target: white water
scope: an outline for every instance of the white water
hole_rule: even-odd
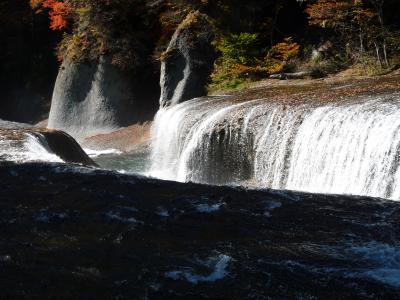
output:
[[[122,151],[120,151],[116,149],[95,150],[93,150],[95,149],[84,148],[84,150],[87,155],[92,158],[96,158],[103,155],[117,155],[122,154]]]
[[[399,162],[400,140],[400,93],[386,96],[360,98],[333,104],[299,104],[271,103],[264,99],[234,103],[227,97],[196,99],[158,111],[152,131],[153,138],[150,175],[157,177],[184,182],[189,181],[216,184],[249,184],[259,187],[326,193],[364,195],[400,200],[400,177]]]
[[[63,162],[63,160],[51,151],[44,136],[38,133],[34,134],[30,134],[26,133],[26,137],[24,141],[15,140],[9,139],[0,139],[0,161],[11,161],[20,163],[25,162],[33,162],[37,161],[48,162]]]

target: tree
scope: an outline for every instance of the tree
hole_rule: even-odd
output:
[[[49,16],[51,21],[50,24],[50,28],[53,30],[62,30],[67,28],[69,24],[69,20],[71,17],[72,8],[68,2],[60,0],[59,1],[55,0],[30,0],[30,6],[38,12],[40,12],[44,9],[49,9]]]
[[[390,32],[384,23],[384,6],[385,0],[315,0],[309,4],[306,10],[309,15],[309,21],[311,25],[333,30],[342,40],[343,44],[350,46],[352,53],[357,53],[356,48],[362,57],[367,50],[374,50],[377,61],[383,68],[383,61],[386,67],[389,67],[388,52],[388,44],[387,42]],[[356,39],[358,42],[358,47],[351,47]],[[382,59],[381,51],[384,54]]]

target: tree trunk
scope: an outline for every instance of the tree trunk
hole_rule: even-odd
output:
[[[374,43],[376,51],[377,59],[379,63],[381,68],[383,68],[383,67],[380,55],[379,47],[377,43],[375,41]]]
[[[360,28],[359,36],[360,48],[360,52],[363,54],[365,50],[364,48],[363,39],[363,35],[361,30]]]
[[[383,43],[383,51],[385,63],[387,67],[390,67],[390,63],[387,57],[387,51],[386,38]]]

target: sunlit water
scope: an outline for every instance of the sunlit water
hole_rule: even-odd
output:
[[[152,139],[151,152],[123,153],[114,150],[94,151],[86,149],[88,153],[102,168],[146,175],[169,180],[215,184],[251,185],[255,187],[323,193],[363,195],[400,200],[400,93],[384,96],[373,96],[325,104],[303,102],[298,104],[277,102],[260,99],[243,102],[234,102],[228,97],[217,97],[196,99],[168,108],[161,109],[156,115],[151,135]],[[60,158],[50,152],[43,136],[29,134],[23,143],[10,140],[0,141],[0,159],[23,162],[36,160],[60,162]]]
[[[156,177],[184,182],[189,181],[214,184],[251,183],[257,187],[297,190],[310,192],[365,195],[400,200],[400,172],[399,167],[400,135],[400,94],[376,97],[367,97],[328,104],[296,104],[274,103],[261,99],[239,103],[232,102],[226,97],[196,99],[158,111],[152,131],[152,143],[151,164],[149,174]]]
[[[37,161],[56,162],[63,162],[63,160],[52,152],[49,147],[45,138],[42,134],[38,133],[25,133],[25,140],[14,139],[0,139],[0,161],[12,161],[20,163],[33,162]]]

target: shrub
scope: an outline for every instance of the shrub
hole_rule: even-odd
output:
[[[257,57],[263,52],[259,48],[258,34],[244,33],[238,34],[232,34],[227,37],[220,40],[217,46],[218,50],[222,53],[222,57],[225,63],[247,65],[251,65],[257,62]]]
[[[261,65],[262,59],[266,51],[261,47],[258,34],[244,33],[232,34],[220,38],[216,44],[217,49],[221,52],[221,57],[217,60],[215,70],[213,76],[212,76],[214,83],[218,84],[225,82],[223,85],[229,87],[238,86],[239,79],[254,78],[258,78],[265,73]]]
[[[249,80],[258,80],[266,77],[271,74],[289,70],[296,62],[296,60],[300,53],[300,45],[293,41],[291,37],[285,39],[281,42],[275,45],[268,51],[264,48],[260,47],[261,42],[258,34],[243,33],[236,35],[230,35],[219,40],[217,47],[221,53],[221,57],[217,61],[214,72],[212,77],[213,83],[210,89],[215,90],[218,88],[235,88],[242,85]]]
[[[268,73],[272,74],[281,72],[286,71],[290,68],[290,66],[294,64],[295,60],[300,54],[300,45],[293,41],[294,40],[290,37],[284,39],[284,41],[277,44],[272,47],[265,59],[265,66]]]

